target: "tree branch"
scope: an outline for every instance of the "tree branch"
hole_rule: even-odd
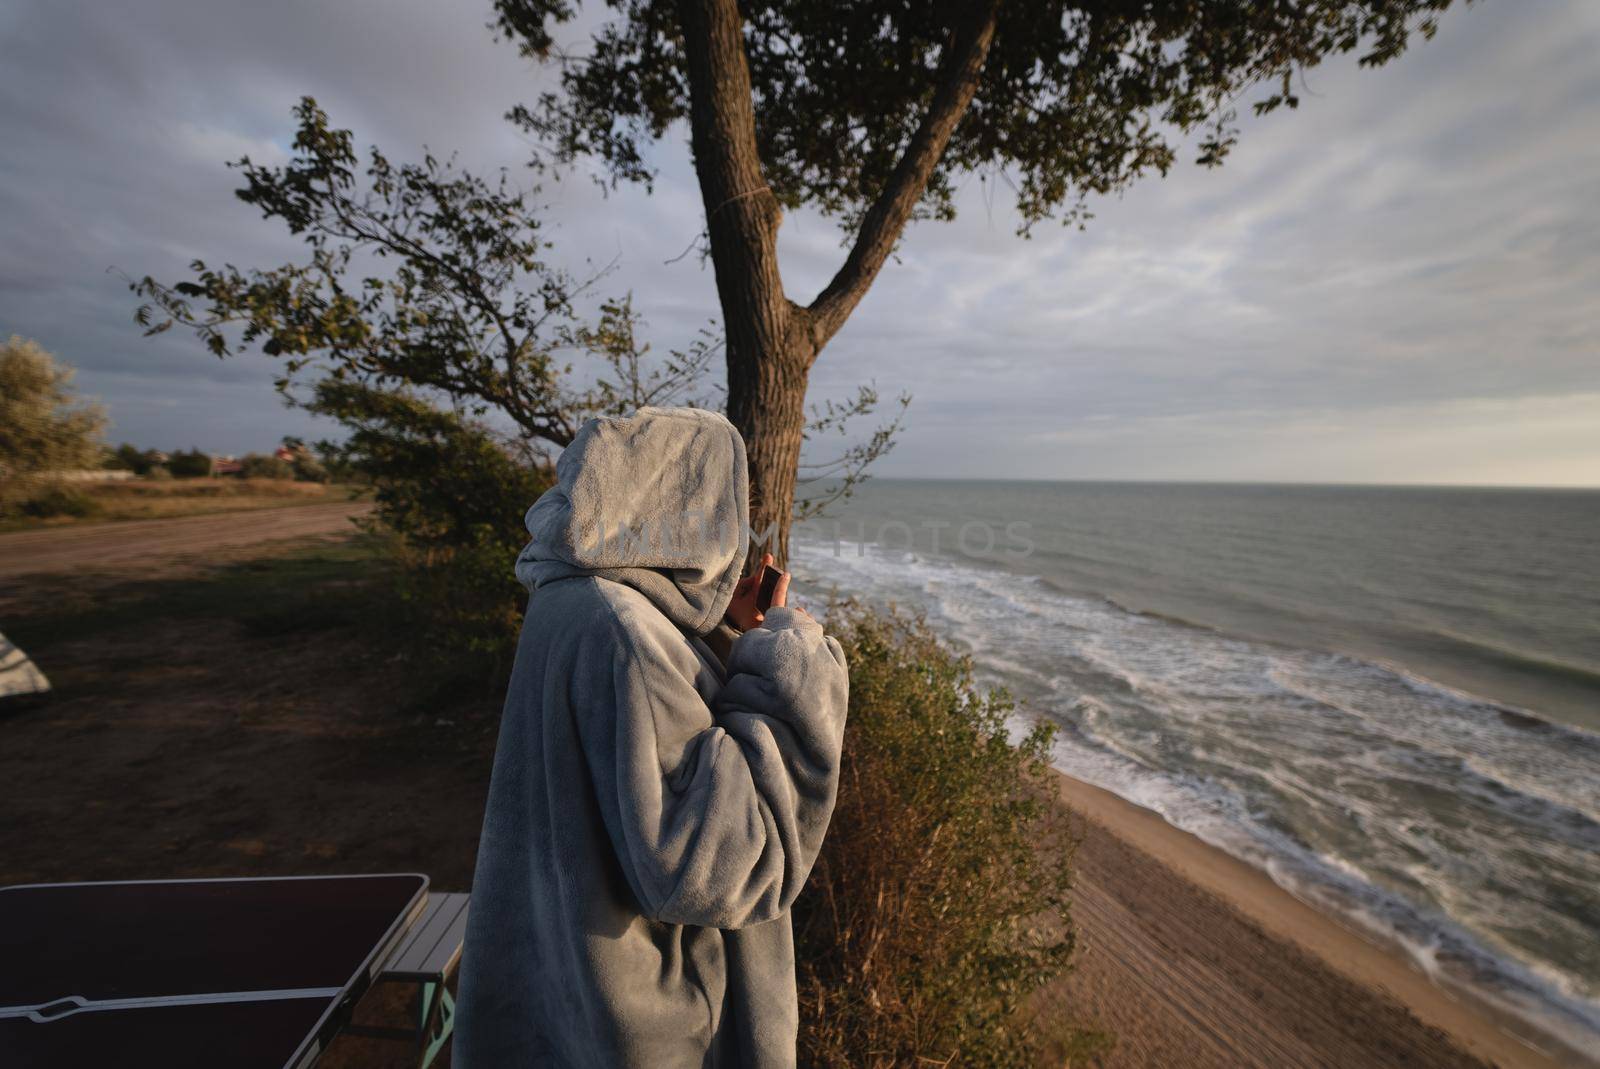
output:
[[[995,34],[999,0],[986,0],[974,6],[967,25],[953,31],[951,45],[940,64],[937,88],[928,109],[879,196],[864,217],[855,243],[842,267],[808,308],[816,354],[838,332],[869,288],[893,250],[955,130],[973,100]]]

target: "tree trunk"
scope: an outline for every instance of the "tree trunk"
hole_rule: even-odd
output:
[[[770,550],[781,567],[787,562],[799,460],[805,426],[805,401],[809,369],[819,353],[852,312],[891,253],[974,94],[996,29],[998,0],[984,0],[969,7],[944,52],[929,109],[865,220],[845,264],[809,308],[788,300],[783,288],[775,247],[782,209],[761,175],[751,84],[737,0],[678,0],[690,94],[691,142],[706,215],[707,232],[726,332],[729,416],[747,443],[753,537],[749,564]]]
[[[728,353],[729,417],[746,440],[750,480],[752,541],[750,559],[757,562],[763,552],[772,552],[781,568],[786,564],[805,420],[804,407],[811,354],[791,341],[763,353],[746,354],[735,350],[730,340]]]
[[[736,0],[682,0],[680,5],[691,94],[691,141],[706,213],[708,235],[726,334],[730,419],[743,435],[748,449],[752,528],[758,541],[768,535],[766,545],[753,541],[751,560],[770,550],[781,565],[786,561],[798,463],[804,428],[804,405],[808,374],[816,349],[807,343],[805,310],[788,300],[783,289],[775,245],[782,210],[762,177],[756,139],[750,79]]]

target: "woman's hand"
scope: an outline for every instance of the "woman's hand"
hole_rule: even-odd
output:
[[[771,553],[763,555],[761,562],[753,574],[740,580],[736,585],[733,598],[725,615],[726,622],[741,632],[749,630],[763,622],[764,615],[757,605],[757,600],[762,569],[773,564],[774,558]],[[773,594],[770,607],[780,607],[785,605],[790,578],[789,572],[780,573]]]

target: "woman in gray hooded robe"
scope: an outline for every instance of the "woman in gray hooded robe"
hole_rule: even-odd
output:
[[[686,409],[641,409],[633,418],[591,420],[559,459],[557,483],[526,514],[531,539],[515,569],[531,595],[504,710],[477,863],[457,1009],[454,1063],[467,1068],[670,1069],[697,1067],[776,1069],[796,1064],[797,1016],[790,906],[806,880],[823,840],[834,803],[847,702],[847,672],[841,648],[808,614],[777,603],[763,615],[753,608],[753,580],[739,580],[748,547],[747,459],[740,434],[718,414]],[[724,661],[704,639],[725,624],[730,607],[750,628],[732,639]]]

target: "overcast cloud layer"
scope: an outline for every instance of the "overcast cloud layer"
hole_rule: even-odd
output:
[[[1376,73],[1341,61],[1313,72],[1300,109],[1246,122],[1240,147],[1220,172],[1186,166],[1099,205],[1086,233],[1045,226],[1025,243],[1004,195],[969,180],[956,224],[922,224],[815,369],[812,398],[842,395],[864,380],[915,394],[906,432],[883,474],[1051,478],[1154,478],[1600,485],[1600,5],[1590,0],[1490,0],[1447,14],[1438,38]],[[177,331],[146,341],[130,321],[135,302],[117,271],[177,281],[193,257],[260,267],[297,257],[300,246],[230,195],[238,180],[222,161],[283,159],[295,100],[313,94],[337,123],[400,159],[456,149],[470,168],[521,167],[529,147],[501,114],[534,95],[543,75],[487,32],[488,6],[396,1],[242,3],[237,0],[151,0],[134,6],[46,0],[0,0],[0,333],[31,336],[80,368],[80,386],[109,404],[117,440],[238,452],[272,445],[283,433],[330,433],[282,406],[270,384],[273,363],[257,355],[219,363]],[[656,194],[627,189],[605,200],[581,177],[545,187],[564,261],[621,259],[607,288],[633,292],[661,345],[681,342],[717,312],[710,271],[692,255],[669,265],[699,231],[699,195],[680,139],[662,147]],[[829,221],[803,213],[787,218],[780,240],[790,295],[809,300],[843,255]]]

